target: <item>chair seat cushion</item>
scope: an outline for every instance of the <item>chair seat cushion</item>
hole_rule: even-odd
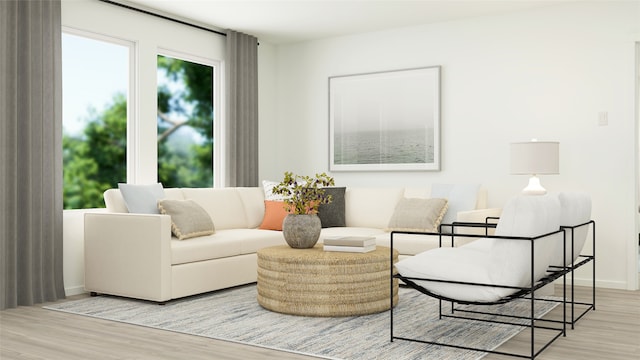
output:
[[[505,207],[496,229],[496,235],[506,237],[517,237],[525,239],[481,238],[468,244],[455,248],[440,248],[426,251],[415,256],[398,262],[395,266],[401,275],[408,277],[520,287],[530,287],[532,278],[536,281],[544,277],[551,261],[551,257],[562,243],[563,238],[560,232],[560,204],[556,196],[518,196],[510,200]],[[493,302],[519,290],[517,289],[435,282],[417,281],[419,285],[432,292],[448,298],[464,301]],[[532,267],[531,240],[534,245],[533,262]],[[553,234],[532,240],[527,239],[551,233]]]
[[[440,248],[426,251],[415,256],[406,258],[395,264],[399,273],[406,277],[412,277],[489,284],[502,284],[500,276],[496,274],[497,266],[497,261],[490,251],[490,246],[481,247],[482,239],[470,244],[456,248]],[[423,281],[414,281],[419,285],[438,295],[463,301],[493,302],[500,299],[516,291],[515,290],[502,288],[483,286],[454,284]]]

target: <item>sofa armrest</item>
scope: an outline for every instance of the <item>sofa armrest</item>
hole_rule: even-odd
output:
[[[495,225],[496,221],[490,219],[499,217],[502,211],[502,208],[492,208],[488,209],[479,209],[468,211],[464,211],[458,212],[456,222],[461,223],[473,223],[484,224],[491,223]],[[480,227],[460,226],[455,229],[456,234],[485,235],[486,227]],[[456,242],[459,246],[475,240],[471,238],[467,239],[463,239],[459,238]],[[488,228],[488,235],[494,234],[494,228]]]
[[[456,221],[459,222],[485,223],[488,217],[499,217],[502,212],[502,208],[491,208],[487,209],[479,209],[468,211],[462,211],[458,212]]]
[[[116,295],[161,302],[171,299],[171,223],[169,215],[117,213],[87,213],[84,218],[85,226],[85,289],[92,292]]]

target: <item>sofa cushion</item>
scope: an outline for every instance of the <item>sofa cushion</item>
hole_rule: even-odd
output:
[[[323,228],[332,227],[342,227],[346,226],[345,213],[345,195],[346,187],[325,187],[325,195],[329,195],[333,198],[330,204],[321,204],[319,207],[318,216],[321,221],[321,225]]]
[[[160,183],[147,185],[127,184],[119,183],[118,186],[124,200],[129,213],[158,214],[159,212],[157,205],[158,200],[163,199],[165,196],[162,184]]]
[[[217,230],[239,228],[248,228],[248,222],[243,203],[238,191],[234,188],[182,188],[185,199],[192,199],[205,209],[215,224]]]
[[[347,187],[345,194],[345,218],[347,227],[358,227],[383,229],[387,227],[393,213],[396,205],[403,196],[404,192],[404,188],[353,188]]]
[[[187,241],[181,241],[174,237],[171,242],[171,261],[172,265],[182,264],[206,260],[235,256],[241,254],[241,244],[237,237],[229,236],[229,233],[233,234],[233,229],[231,230],[218,230],[215,234],[194,238]]]
[[[171,215],[171,225],[172,233],[180,240],[201,236],[214,234],[215,230],[214,225],[208,213],[193,200],[159,200],[158,205],[161,214]]]
[[[284,219],[288,214],[285,207],[285,203],[282,201],[274,201],[264,200],[265,211],[264,218],[262,222],[259,227],[259,229],[267,230],[271,230],[282,231],[282,224]]]
[[[182,264],[229,257],[245,254],[251,254],[264,247],[286,244],[281,232],[268,231],[256,229],[228,229],[224,230],[217,230],[215,234],[194,238],[187,241],[180,241],[172,237],[171,246],[172,265]],[[221,274],[211,274],[211,276],[216,276]]]
[[[243,204],[247,218],[247,227],[253,229],[258,228],[262,221],[265,213],[264,202],[264,193],[262,188],[258,187],[240,187],[236,188]]]
[[[437,232],[440,223],[447,209],[447,199],[434,199],[402,198],[396,206],[388,225],[387,231],[396,230],[401,231]]]

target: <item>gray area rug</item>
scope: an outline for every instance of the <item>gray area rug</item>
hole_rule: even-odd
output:
[[[145,301],[109,296],[100,296],[44,306],[48,309],[183,333],[332,359],[479,359],[484,353],[396,340],[390,343],[390,319],[389,312],[363,316],[334,318],[292,316],[271,312],[261,307],[256,300],[257,292],[254,284],[171,301],[164,306]],[[394,336],[400,336],[459,343],[468,346],[477,346],[493,349],[521,331],[520,327],[454,319],[439,320],[437,301],[414,290],[401,288],[398,306],[394,310]],[[529,301],[514,301],[508,304],[490,307],[503,312],[529,314]],[[555,305],[549,302],[537,302],[536,312],[543,314],[551,310]]]

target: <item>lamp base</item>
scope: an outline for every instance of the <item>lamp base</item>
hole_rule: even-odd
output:
[[[522,190],[522,194],[527,195],[543,195],[547,193],[547,190],[541,186],[540,181],[538,177],[534,175],[529,180],[529,182],[527,186]]]

